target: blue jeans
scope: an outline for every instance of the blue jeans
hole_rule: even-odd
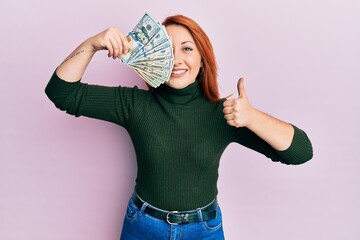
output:
[[[224,235],[222,225],[222,219],[220,207],[217,208],[218,213],[217,218],[207,221],[203,221],[186,224],[172,225],[168,224],[166,221],[155,218],[143,212],[149,204],[145,202],[140,210],[134,203],[132,199],[130,199],[125,216],[120,240],[193,240],[224,240]]]

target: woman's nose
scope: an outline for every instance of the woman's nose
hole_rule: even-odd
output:
[[[177,65],[182,64],[182,59],[180,54],[175,51],[174,52],[174,57],[175,65]]]

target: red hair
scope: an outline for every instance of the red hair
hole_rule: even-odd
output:
[[[206,98],[213,102],[219,101],[220,99],[217,81],[217,66],[215,56],[212,45],[207,35],[202,29],[195,21],[188,17],[181,15],[174,15],[166,18],[162,23],[165,27],[173,24],[182,26],[186,28],[191,34],[199,51],[202,58],[203,65],[200,73],[201,81],[201,87],[203,90]]]

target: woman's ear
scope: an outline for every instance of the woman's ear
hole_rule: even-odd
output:
[[[200,67],[199,70],[199,74],[201,74],[201,76],[204,72],[204,67]]]

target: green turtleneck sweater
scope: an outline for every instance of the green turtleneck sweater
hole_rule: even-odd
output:
[[[80,82],[70,83],[62,80],[54,73],[45,90],[47,95],[59,109],[76,116],[85,116],[108,121],[120,125],[128,131],[135,148],[138,169],[136,181],[136,191],[140,197],[152,205],[162,209],[171,210],[186,210],[195,209],[211,202],[217,195],[218,166],[221,156],[225,149],[230,143],[235,142],[252,149],[275,161],[279,161],[286,164],[301,164],[312,158],[312,146],[305,132],[296,127],[293,139],[289,148],[284,151],[277,151],[247,128],[235,128],[227,124],[223,112],[223,99],[216,103],[211,102],[205,98],[199,83],[199,80],[183,89],[174,89],[164,84],[152,91],[126,87],[109,87],[85,84]]]

